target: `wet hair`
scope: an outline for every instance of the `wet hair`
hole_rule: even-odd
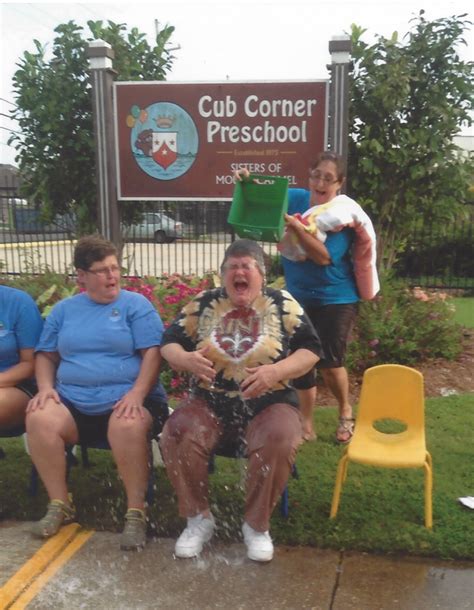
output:
[[[261,273],[265,278],[265,255],[263,250],[257,242],[249,239],[238,239],[231,244],[226,250],[224,256],[221,266],[221,274],[224,270],[224,266],[229,257],[242,257],[249,256],[253,258],[256,262]]]
[[[108,256],[116,256],[118,259],[118,251],[115,245],[100,235],[96,234],[81,237],[78,241],[74,250],[73,264],[76,269],[89,270],[93,263],[104,260]]]
[[[331,151],[324,151],[319,154],[311,165],[310,168],[311,171],[316,169],[321,162],[326,161],[330,161],[334,163],[336,167],[336,172],[338,181],[342,182],[345,178],[345,166],[344,161],[342,157],[336,153]]]

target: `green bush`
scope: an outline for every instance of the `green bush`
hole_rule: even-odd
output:
[[[446,295],[442,293],[428,294],[418,288],[410,289],[400,280],[388,279],[383,282],[380,294],[373,301],[361,303],[353,339],[349,346],[347,366],[352,372],[360,372],[371,366],[384,363],[414,364],[428,359],[440,357],[447,359],[454,359],[461,351],[461,326],[453,322],[454,307],[446,301]],[[154,304],[166,326],[173,320],[182,307],[201,291],[213,285],[215,278],[208,276],[203,278],[174,274],[156,278],[123,277],[122,288],[142,294]],[[74,278],[50,272],[43,275],[0,278],[1,283],[20,288],[31,294],[36,301],[43,315],[47,315],[53,305],[58,301],[73,294],[79,290]],[[165,361],[161,373],[162,384],[170,394],[179,395],[188,389],[188,376],[170,370]],[[278,288],[284,287],[281,276],[272,284]]]
[[[374,300],[361,303],[352,341],[348,350],[348,367],[355,371],[361,371],[371,366],[384,363],[412,364],[434,358],[454,359],[460,352],[462,347],[461,334],[461,326],[454,321],[454,306],[447,301],[445,293],[428,293],[418,288],[411,289],[399,280],[389,278],[382,282],[381,292]]]

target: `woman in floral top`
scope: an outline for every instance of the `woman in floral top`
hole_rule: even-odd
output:
[[[161,439],[161,446],[168,474],[178,496],[180,514],[187,519],[187,526],[176,543],[175,554],[180,557],[196,556],[212,536],[215,525],[208,503],[208,461],[214,452],[231,448],[248,457],[247,495],[243,533],[249,558],[258,561],[270,561],[273,556],[273,546],[268,530],[271,513],[287,482],[298,446],[302,441],[302,429],[297,396],[290,380],[310,371],[321,355],[319,338],[300,305],[286,292],[265,287],[265,272],[263,250],[252,240],[238,240],[227,249],[221,269],[224,288],[205,291],[184,307],[177,318],[165,332],[162,343],[162,355],[174,369],[188,372],[192,375],[190,396],[175,411],[164,428]]]

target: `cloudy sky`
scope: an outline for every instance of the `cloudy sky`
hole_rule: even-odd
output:
[[[2,2],[0,6],[0,57],[1,73],[0,104],[0,163],[14,163],[14,150],[7,146],[8,130],[15,129],[15,124],[4,116],[13,107],[14,99],[11,83],[16,64],[25,50],[33,50],[35,37],[43,44],[51,43],[55,35],[53,30],[59,24],[72,20],[83,26],[89,20],[110,20],[137,28],[148,35],[151,43],[157,23],[176,26],[172,44],[178,48],[174,53],[177,59],[167,80],[180,81],[258,80],[282,80],[327,78],[326,64],[330,61],[328,43],[331,37],[349,32],[352,22],[367,29],[366,40],[371,43],[375,35],[390,36],[395,29],[401,36],[410,29],[410,20],[423,8],[428,19],[467,13],[473,21],[472,3],[465,0],[349,0],[328,1],[310,0],[229,0],[201,1],[173,0],[126,4],[108,3],[95,4],[60,2],[44,3]],[[472,30],[466,47],[460,51],[465,59],[473,59],[474,40]]]

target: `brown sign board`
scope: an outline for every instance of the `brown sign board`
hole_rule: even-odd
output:
[[[188,83],[158,82],[118,82],[114,84],[116,150],[118,181],[118,200],[228,200],[232,198],[234,170],[245,166],[253,174],[287,176],[291,187],[307,188],[309,163],[327,146],[328,80],[316,81]]]

